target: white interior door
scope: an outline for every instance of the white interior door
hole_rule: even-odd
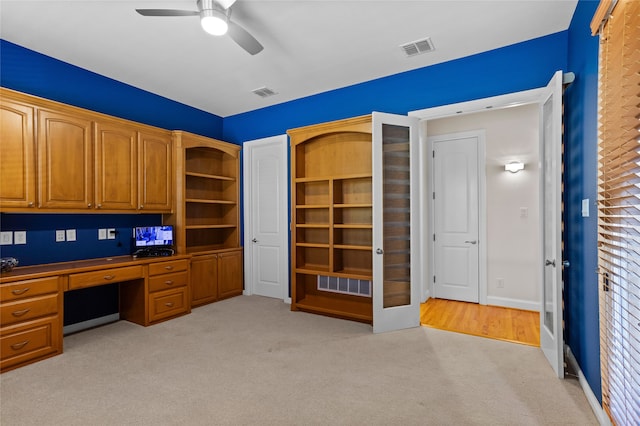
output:
[[[244,192],[245,256],[246,294],[254,294],[286,300],[288,296],[288,254],[287,189],[287,135],[272,137],[243,143]]]
[[[541,147],[542,169],[541,178],[543,182],[541,200],[543,224],[543,280],[540,316],[540,342],[542,350],[559,378],[564,378],[564,370],[562,317],[562,290],[561,211],[561,183],[562,115],[562,73],[558,70],[547,86],[541,102]]]
[[[435,248],[434,259],[434,297],[478,303],[479,299],[479,246],[485,242],[479,240],[479,192],[478,173],[479,139],[478,135],[462,134],[452,134],[432,138],[434,150],[434,193],[433,197],[434,215],[434,244]]]
[[[420,232],[420,189],[419,170],[420,162],[418,138],[418,118],[379,113],[373,113],[373,275],[373,329],[375,333],[419,326],[420,304],[421,251]]]

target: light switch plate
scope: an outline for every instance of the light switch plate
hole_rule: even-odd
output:
[[[14,243],[17,245],[22,245],[26,244],[26,231],[15,231],[14,234]]]
[[[66,240],[69,241],[76,241],[76,230],[74,229],[67,229],[66,232]]]
[[[589,217],[590,213],[589,212],[589,199],[583,199],[582,202],[582,217]]]
[[[111,240],[116,238],[116,232],[115,228],[111,228],[107,229],[107,239],[109,239]]]
[[[65,240],[65,231],[63,230],[56,230],[55,238],[56,242],[64,242]]]
[[[13,244],[13,232],[11,231],[3,231],[1,232],[0,233],[0,245],[9,245]]]
[[[98,240],[103,240],[107,239],[107,230],[104,228],[100,229],[98,229]]]

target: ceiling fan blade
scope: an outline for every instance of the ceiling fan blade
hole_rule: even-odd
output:
[[[247,31],[242,27],[233,21],[229,21],[228,35],[241,47],[253,56],[263,50],[263,46]]]
[[[182,10],[168,9],[135,9],[138,13],[144,16],[166,17],[177,16],[197,16],[201,13],[197,11]]]
[[[231,7],[236,1],[237,0],[215,0],[220,6],[226,10],[227,9]]]

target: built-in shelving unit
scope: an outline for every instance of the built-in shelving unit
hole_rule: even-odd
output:
[[[190,254],[194,256],[192,260],[192,305],[199,305],[242,293],[242,252],[239,235],[239,146],[209,138],[184,132],[173,132],[176,160],[176,185],[177,201],[174,214],[164,216],[165,223],[175,225],[177,251],[181,254]]]
[[[302,310],[368,322],[372,322],[371,284],[372,278],[372,164],[371,117],[367,116],[292,130],[288,132],[291,140],[292,154],[292,300],[292,310]]]

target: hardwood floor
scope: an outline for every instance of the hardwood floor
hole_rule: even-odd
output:
[[[534,346],[540,346],[539,312],[537,312],[483,305],[472,303],[430,298],[425,303],[421,304],[421,325],[451,331]]]

